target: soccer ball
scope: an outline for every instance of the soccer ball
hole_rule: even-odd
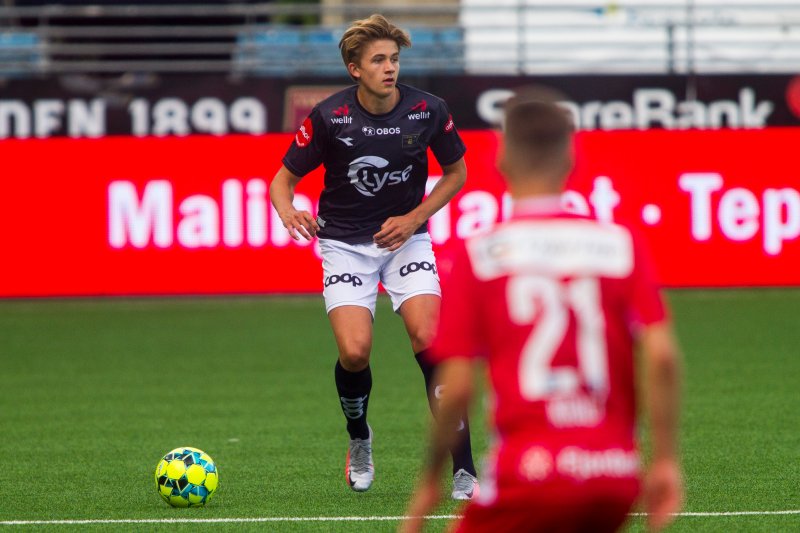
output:
[[[156,488],[161,498],[173,507],[193,507],[202,506],[210,500],[218,487],[218,471],[215,464],[210,456],[201,450],[190,447],[180,447],[169,452],[160,460],[156,468],[155,475]]]

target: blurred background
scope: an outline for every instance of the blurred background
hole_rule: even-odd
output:
[[[413,46],[402,53],[401,80],[445,99],[468,146],[469,184],[447,209],[430,221],[435,244],[485,230],[507,214],[507,199],[493,163],[503,103],[519,86],[544,83],[561,91],[578,127],[578,161],[565,201],[573,208],[605,219],[631,221],[649,235],[666,286],[778,286],[800,284],[800,200],[798,170],[794,156],[800,113],[800,5],[795,1],[635,0],[621,2],[516,0],[296,1],[71,1],[3,0],[0,4],[0,144],[2,197],[0,245],[16,258],[0,281],[0,296],[317,292],[320,272],[314,243],[291,242],[269,206],[266,190],[295,131],[317,101],[350,84],[336,44],[349,22],[380,11],[411,34]],[[320,171],[302,181],[296,203],[313,210],[321,185]],[[47,266],[64,255],[74,257],[54,273]],[[211,281],[198,270],[198,263],[221,273]],[[431,161],[431,186],[440,169]],[[291,277],[281,269],[293,264]],[[276,276],[259,276],[265,268]]]
[[[322,275],[316,242],[292,241],[269,204],[268,187],[298,127],[317,102],[350,84],[336,44],[350,21],[379,11],[410,32],[414,46],[401,53],[400,81],[444,98],[467,148],[468,181],[463,190],[428,222],[435,247],[485,231],[508,216],[511,204],[495,165],[504,102],[521,87],[544,84],[560,91],[576,124],[576,164],[563,197],[566,207],[604,220],[631,223],[648,239],[686,357],[686,395],[682,432],[687,489],[686,512],[671,531],[799,531],[800,376],[800,158],[800,4],[795,0],[586,0],[224,1],[150,0],[78,1],[0,0],[0,361],[4,378],[0,393],[0,524],[139,530],[146,525],[211,518],[215,530],[240,532],[249,520],[269,530],[363,533],[395,530],[419,468],[428,410],[403,327],[384,296],[379,297],[373,363],[377,392],[370,402],[381,480],[368,494],[356,495],[342,483],[343,431],[330,373],[336,351],[321,299]],[[208,509],[178,517],[153,491],[153,468],[166,451],[187,444],[208,451],[220,467],[222,490]],[[299,182],[295,206],[314,212],[324,179],[319,169]],[[479,458],[488,444],[479,409],[472,440]],[[439,532],[458,507],[447,502],[430,530]],[[431,156],[429,188],[442,172]],[[625,530],[646,531],[640,515]]]
[[[800,7],[794,1],[634,0],[624,2],[520,0],[420,0],[360,2],[341,0],[220,1],[216,2],[133,0],[88,1],[2,0],[0,15],[3,54],[0,70],[5,77],[78,73],[95,76],[136,72],[186,72],[249,76],[342,75],[336,44],[348,22],[380,11],[411,32],[415,46],[404,57],[412,73],[428,75],[455,74],[530,74],[642,73],[665,74],[692,73],[794,73],[800,64]]]

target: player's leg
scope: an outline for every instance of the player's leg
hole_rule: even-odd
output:
[[[338,357],[335,369],[335,378],[342,409],[347,419],[347,429],[351,439],[368,439],[366,415],[372,380],[369,359],[372,341],[372,316],[369,309],[360,306],[346,305],[333,308],[328,315],[338,349]]]
[[[345,417],[350,440],[345,469],[347,482],[353,490],[364,491],[370,487],[374,478],[374,470],[372,458],[372,433],[367,421],[367,409],[372,386],[372,378],[369,363],[372,340],[372,323],[377,292],[378,272],[373,259],[363,253],[363,246],[320,239],[320,249],[323,259],[324,287],[323,293],[330,322],[338,348],[338,354],[334,375],[340,406]]]
[[[367,409],[372,386],[372,378],[369,363],[372,335],[372,315],[369,309],[358,306],[346,305],[332,309],[329,316],[339,352],[339,356],[335,367],[335,380],[341,407],[347,421],[347,430],[350,436],[350,441],[346,458],[345,473],[347,483],[355,491],[365,491],[369,489],[374,479],[374,465],[372,455],[372,433],[367,421]]]
[[[438,403],[447,392],[436,383],[435,366],[428,360],[427,349],[432,343],[438,316],[440,300],[439,295],[421,294],[405,300],[398,311],[402,317],[414,351],[417,362],[423,374],[429,405],[433,416],[437,417]],[[452,495],[453,499],[471,499],[477,486],[477,476],[472,455],[470,430],[468,418],[464,417],[458,428],[460,435],[458,443],[451,450],[453,465],[454,484]]]
[[[403,319],[417,361],[423,374],[429,405],[434,416],[436,416],[438,400],[443,392],[434,382],[435,368],[426,357],[426,351],[432,342],[438,317],[441,292],[429,234],[413,235],[407,243],[393,254],[382,269],[381,280],[392,300],[394,309]],[[471,444],[468,420],[465,419],[461,431],[463,437],[458,446],[451,451],[453,456],[454,488],[452,496],[458,499],[467,499],[471,498],[477,485],[475,468],[472,457]]]

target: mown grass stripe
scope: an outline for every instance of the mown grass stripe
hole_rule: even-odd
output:
[[[346,522],[395,521],[406,520],[408,516],[322,516],[318,517],[258,517],[236,518],[176,518],[154,519],[83,519],[61,520],[16,520],[0,521],[0,525],[80,525],[103,524],[145,524],[208,523],[255,523],[278,522]],[[713,512],[684,512],[676,513],[675,516],[682,517],[709,517],[742,516],[793,515],[800,515],[800,510],[781,510],[777,511],[735,511]],[[425,518],[429,520],[447,520],[459,518],[459,515],[432,515]],[[630,513],[631,516],[647,516],[647,513]]]

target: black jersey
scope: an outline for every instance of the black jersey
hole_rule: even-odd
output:
[[[298,131],[282,162],[291,173],[302,177],[322,164],[325,168],[324,187],[320,197],[318,220],[320,228],[317,236],[352,243],[370,242],[387,218],[407,214],[422,202],[428,176],[427,148],[430,147],[440,165],[449,165],[462,158],[466,150],[444,101],[433,95],[399,83],[400,101],[391,112],[381,115],[370,114],[357,101],[357,86],[352,86],[329,97],[315,106]],[[416,233],[423,233],[428,230],[425,223]]]

